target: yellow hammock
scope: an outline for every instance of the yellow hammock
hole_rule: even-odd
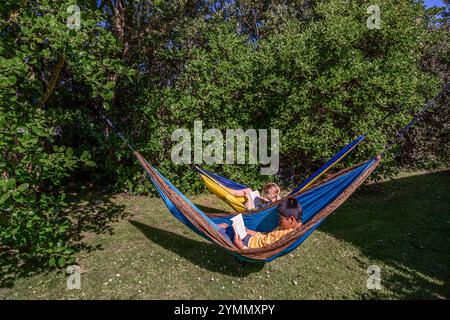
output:
[[[208,190],[214,194],[222,200],[231,206],[235,211],[240,212],[245,212],[246,210],[245,201],[246,203],[246,197],[239,197],[232,195],[230,191],[231,189],[221,184],[216,180],[205,174],[200,174],[201,178],[205,184]],[[196,168],[200,173],[201,168],[197,167]]]

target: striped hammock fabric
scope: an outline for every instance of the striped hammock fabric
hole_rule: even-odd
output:
[[[299,201],[303,209],[303,226],[291,232],[279,240],[263,248],[251,249],[240,249],[235,246],[230,238],[220,232],[217,224],[225,222],[230,223],[230,219],[240,212],[226,213],[206,213],[201,210],[181,193],[178,189],[144,159],[139,153],[135,151],[135,155],[159,193],[172,215],[196,233],[227,251],[242,261],[257,262],[263,261],[268,262],[286,254],[298,247],[313,231],[363,183],[380,162],[382,156],[378,156],[351,168],[343,170],[306,190],[300,190],[291,195]],[[250,229],[261,232],[270,232],[278,226],[279,222],[277,207],[281,200],[256,211],[243,213],[244,223]]]

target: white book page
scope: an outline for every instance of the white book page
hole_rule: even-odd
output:
[[[246,230],[245,229],[245,225],[244,223],[242,214],[240,214],[230,219],[232,222],[232,226],[234,230],[235,233],[242,239],[244,239],[247,234]]]
[[[255,199],[261,198],[259,192],[260,191],[252,191],[250,194],[251,199],[254,201],[255,201]]]
[[[255,208],[256,208],[265,202],[262,200],[260,195],[258,191],[252,191],[250,194],[250,196],[253,202]]]

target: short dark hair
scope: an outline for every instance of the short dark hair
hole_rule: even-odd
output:
[[[278,208],[278,212],[282,217],[289,218],[292,216],[299,222],[301,222],[302,218],[302,208],[298,201],[294,198],[292,197],[288,197],[281,201],[281,202]]]

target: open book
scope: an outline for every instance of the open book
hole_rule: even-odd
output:
[[[230,219],[232,222],[232,226],[234,230],[235,233],[242,239],[244,239],[247,234],[244,223],[242,214],[240,214]]]
[[[250,194],[250,196],[253,202],[254,207],[256,208],[265,202],[262,200],[260,195],[258,191],[252,191]]]

